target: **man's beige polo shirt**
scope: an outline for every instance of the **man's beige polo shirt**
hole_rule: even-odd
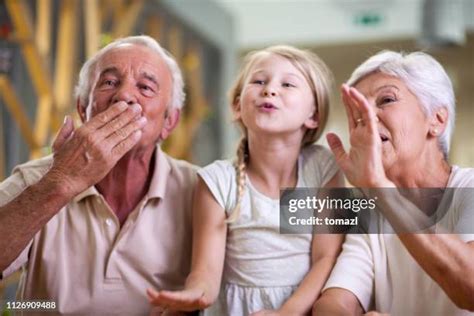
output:
[[[94,186],[78,195],[48,222],[16,260],[2,274],[2,278],[23,266],[24,270],[17,299],[44,299],[56,301],[59,312],[84,315],[143,315],[148,313],[150,307],[146,297],[146,289],[150,287],[161,289],[181,289],[190,270],[191,246],[191,218],[192,198],[196,177],[196,167],[186,162],[173,159],[165,154],[157,147],[154,173],[148,193],[129,216],[121,229],[118,219]],[[0,184],[0,205],[4,205],[28,186],[38,181],[50,167],[52,160],[50,156],[15,167],[12,176]]]

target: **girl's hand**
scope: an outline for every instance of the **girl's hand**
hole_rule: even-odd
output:
[[[330,133],[327,134],[327,140],[338,164],[351,184],[357,187],[366,188],[377,187],[381,187],[389,183],[384,170],[382,160],[382,144],[377,125],[378,119],[373,109],[365,97],[355,89],[344,84],[342,87],[342,97],[348,119],[351,147],[348,154],[344,149],[341,140],[336,134]]]
[[[211,304],[205,295],[204,290],[197,288],[187,289],[180,291],[156,291],[152,289],[147,289],[147,295],[151,304],[157,306],[159,306],[166,310],[173,311],[192,311],[199,310],[207,308]]]

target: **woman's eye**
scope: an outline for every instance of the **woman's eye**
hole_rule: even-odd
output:
[[[384,105],[388,103],[391,103],[396,101],[396,98],[390,96],[387,96],[380,98],[378,104],[380,105]]]
[[[291,83],[286,82],[281,85],[284,87],[295,87],[295,85]]]
[[[263,85],[265,83],[264,80],[260,80],[256,79],[257,80],[253,80],[252,83],[254,84]]]
[[[113,86],[117,83],[116,82],[115,80],[105,80],[103,83],[103,85],[109,86]]]

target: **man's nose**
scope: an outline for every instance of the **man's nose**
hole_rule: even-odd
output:
[[[112,102],[114,103],[122,101],[125,102],[130,105],[137,103],[137,100],[134,89],[128,85],[124,85],[120,87],[120,88],[113,97]]]

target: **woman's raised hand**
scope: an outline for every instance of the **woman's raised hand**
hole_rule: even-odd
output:
[[[340,139],[335,133],[327,133],[327,140],[339,166],[341,168],[349,182],[356,187],[366,188],[383,186],[388,181],[385,174],[382,161],[382,144],[377,125],[378,119],[373,108],[370,105],[365,96],[355,89],[344,84],[341,89],[343,102],[345,106],[348,121],[351,147],[348,153],[345,150]]]

